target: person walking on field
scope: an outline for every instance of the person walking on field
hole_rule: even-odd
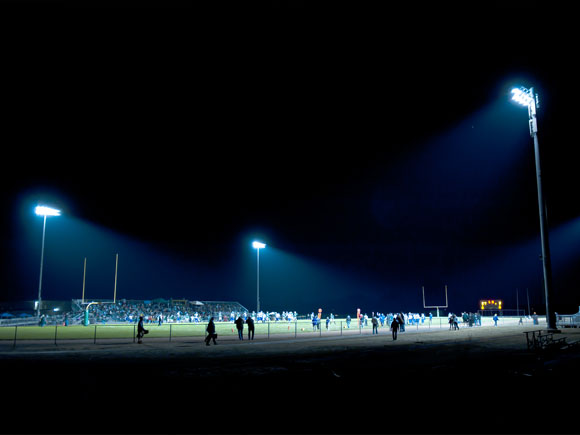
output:
[[[149,332],[149,331],[144,328],[143,323],[143,316],[142,314],[139,318],[138,327],[137,337],[138,339],[138,344],[142,344],[142,340],[143,336]]]
[[[238,331],[239,340],[243,340],[243,333],[244,321],[240,315],[235,321],[236,327]]]
[[[397,334],[399,327],[399,322],[397,319],[397,317],[394,317],[392,322],[391,324],[391,328],[392,332],[393,340],[396,340],[397,338]]]
[[[375,315],[373,313],[372,320],[372,334],[378,334],[378,321]]]
[[[251,316],[248,316],[246,323],[248,326],[248,340],[253,340],[254,338],[254,329],[255,331],[254,325],[254,321]]]
[[[207,335],[205,339],[205,342],[208,347],[210,344],[210,340],[214,339],[213,340],[214,345],[217,345],[216,339],[217,335],[215,331],[214,317],[211,317],[206,328]]]

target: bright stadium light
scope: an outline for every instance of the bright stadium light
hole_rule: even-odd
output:
[[[257,250],[257,308],[256,313],[260,312],[259,289],[259,255],[260,249],[262,249],[266,247],[266,246],[267,245],[257,241],[252,242],[252,247]]]
[[[35,211],[36,215],[43,216],[43,227],[42,246],[41,250],[40,271],[39,284],[38,297],[38,301],[36,305],[37,312],[37,316],[40,317],[41,303],[42,278],[43,272],[43,266],[44,248],[45,240],[46,220],[47,216],[60,216],[61,211],[50,207],[42,206],[36,206]]]
[[[60,216],[60,210],[59,210],[44,206],[37,206],[35,209],[35,213],[40,216]]]
[[[539,212],[543,269],[547,327],[551,330],[556,330],[556,317],[551,305],[552,287],[552,279],[551,262],[549,245],[547,216],[545,200],[543,195],[539,146],[537,134],[538,130],[536,112],[539,105],[538,95],[535,93],[533,88],[528,89],[524,87],[520,87],[512,89],[513,98],[511,99],[528,108],[529,120],[529,130],[534,142],[534,144]]]
[[[511,91],[513,95],[511,99],[527,107],[534,101],[534,97],[533,94],[531,94],[529,90],[525,88],[515,88]]]

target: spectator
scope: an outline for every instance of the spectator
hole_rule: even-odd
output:
[[[239,339],[242,340],[243,340],[243,329],[244,321],[241,316],[238,316],[238,317],[235,322],[238,333]]]
[[[399,328],[399,324],[398,317],[394,317],[392,322],[391,325],[391,329],[392,333],[393,341],[397,339],[397,333]]]
[[[373,313],[372,320],[372,334],[378,334],[378,321],[375,315]]]
[[[214,317],[211,317],[206,328],[207,335],[205,339],[205,342],[208,347],[210,344],[210,340],[214,339],[213,340],[214,345],[217,345],[216,339],[217,335],[215,331]]]
[[[149,332],[148,330],[144,328],[143,323],[143,315],[141,315],[140,317],[139,315],[138,330],[137,336],[138,340],[138,344],[142,344],[142,340],[143,336]]]
[[[248,326],[248,340],[253,340],[254,338],[254,321],[251,316],[249,316],[246,321],[246,323]]]

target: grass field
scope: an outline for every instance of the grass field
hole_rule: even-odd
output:
[[[132,339],[136,332],[136,325],[130,324],[93,324],[85,327],[81,325],[63,326],[32,326],[6,327],[0,328],[0,340],[14,340],[16,335],[16,340],[55,340],[55,334],[57,340],[80,339],[94,339],[96,334],[97,339]],[[169,324],[160,325],[154,324],[145,324],[145,328],[149,330],[146,338],[193,337],[204,337],[207,323],[189,323]],[[280,334],[294,334],[313,333],[312,323],[308,321],[299,321],[297,322],[273,322],[265,324],[255,324],[255,335]],[[237,331],[235,325],[231,323],[215,323],[218,336],[237,336]],[[329,325],[328,331],[338,331],[342,327],[346,328],[346,321],[337,320],[334,324]],[[321,325],[322,331],[316,330],[316,333],[327,332],[325,325]],[[350,329],[358,329],[353,321]],[[247,334],[246,324],[243,332]]]
[[[70,326],[32,326],[4,327],[0,328],[0,340],[64,340],[85,339],[89,340],[102,339],[133,339],[137,329],[135,324],[94,324],[87,326],[76,325]],[[370,333],[372,329],[371,322],[360,330],[356,321],[352,321],[349,329],[345,319],[336,319],[327,330],[324,320],[319,329],[314,330],[310,320],[299,320],[295,322],[275,322],[255,324],[255,336],[263,336],[281,334],[289,334],[294,335],[336,333],[342,330],[345,333]],[[160,325],[154,324],[146,324],[145,328],[149,330],[148,338],[204,337],[207,323],[189,323],[169,324]],[[447,318],[434,318],[430,325],[427,319],[424,324],[414,325],[405,325],[408,330],[436,328],[448,328]],[[237,336],[237,331],[235,325],[231,323],[215,323],[218,337],[231,336]],[[512,318],[504,318],[500,320],[501,324],[517,322]],[[379,328],[379,333],[388,333],[389,329],[386,325]],[[483,326],[492,324],[491,319],[484,319]],[[247,326],[245,325],[243,334],[247,335]]]

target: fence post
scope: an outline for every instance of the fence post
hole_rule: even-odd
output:
[[[97,330],[97,325],[95,322],[94,335],[94,344],[96,344]]]
[[[133,339],[133,343],[135,343],[136,333],[136,325],[134,324]]]
[[[59,325],[55,324],[55,331],[54,344],[57,345],[57,332],[58,326]]]
[[[270,337],[270,322],[266,323],[268,324],[268,340]]]
[[[340,325],[341,334],[340,334],[342,337],[343,333],[343,325],[341,320]]]
[[[297,338],[297,318],[294,323],[295,323],[295,338]]]
[[[172,324],[170,323],[169,339],[169,342],[171,342],[172,336]]]
[[[13,348],[15,348],[16,344],[17,334],[17,330],[18,326],[16,324],[15,328],[14,339]]]

